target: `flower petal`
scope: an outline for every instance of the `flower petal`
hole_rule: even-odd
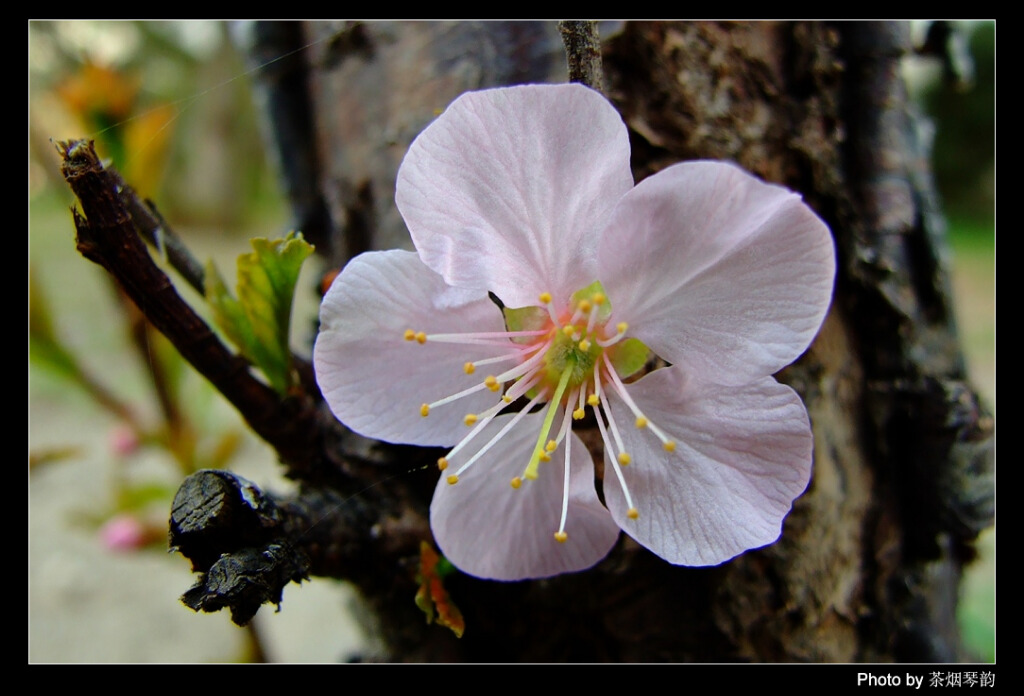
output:
[[[833,243],[828,228],[792,191],[763,182],[732,165],[716,162],[690,162],[672,166],[645,180],[623,198],[603,235],[598,257],[599,277],[609,294],[616,319],[629,322],[630,331],[662,358],[724,384],[738,385],[775,372],[794,361],[805,350],[820,327],[831,298],[835,268]]]
[[[439,275],[428,269],[412,251],[367,252],[351,260],[324,297],[320,312],[320,331],[314,349],[314,363],[319,387],[338,420],[362,435],[391,442],[431,446],[448,446],[465,435],[464,415],[484,410],[498,401],[495,395],[487,389],[431,411],[427,418],[420,414],[421,405],[450,395],[483,381],[483,375],[466,375],[463,363],[508,353],[508,348],[404,340],[405,329],[434,333],[504,331],[501,312],[486,296],[447,286]]]
[[[675,564],[699,566],[719,564],[747,550],[772,543],[780,536],[783,518],[789,513],[793,500],[805,490],[811,473],[812,437],[805,408],[795,391],[768,376],[746,386],[725,389],[688,379],[678,367],[657,370],[626,388],[645,416],[675,439],[676,451],[668,454],[653,433],[627,425],[620,430],[633,463],[623,472],[640,517],[630,520],[619,483],[605,475],[605,499],[613,516],[625,532],[665,560]],[[620,398],[613,394],[609,400],[614,418],[620,423],[633,423],[632,414]]]
[[[597,92],[576,84],[559,85],[529,85],[472,92],[462,95],[413,142],[400,168],[396,186],[396,202],[423,261],[453,285],[492,290],[509,308],[536,305],[540,292],[550,292],[559,303],[596,279],[593,270],[594,237],[620,197],[632,188],[627,131],[616,109]]]
[[[481,578],[499,580],[515,580],[546,577],[589,568],[606,556],[618,538],[619,530],[598,498],[594,487],[592,459],[583,442],[571,434],[570,494],[566,528],[568,540],[562,544],[554,539],[559,527],[563,493],[565,440],[549,461],[541,465],[537,479],[524,481],[518,490],[510,487],[510,480],[524,473],[544,417],[539,413],[526,416],[493,447],[467,470],[454,485],[448,484],[444,474],[438,483],[431,507],[431,527],[438,545],[449,560],[462,571]],[[471,444],[459,461],[465,461],[488,442],[513,415],[498,416]],[[452,462],[446,474],[458,468],[458,462]]]

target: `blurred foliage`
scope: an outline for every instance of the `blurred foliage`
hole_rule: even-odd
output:
[[[262,217],[282,218],[283,197],[266,163],[244,62],[230,42],[228,22],[196,21],[32,21],[29,25],[31,191],[36,192],[47,185],[64,189],[50,140],[86,138],[96,140],[98,153],[112,162],[140,194],[157,200],[163,213],[180,227],[190,224],[237,230]]]
[[[933,162],[937,185],[942,194],[945,210],[952,220],[966,220],[968,225],[957,225],[958,229],[973,231],[979,229],[972,222],[988,226],[989,234],[994,223],[995,132],[995,22],[979,22],[961,30],[969,32],[969,49],[973,64],[973,79],[965,84],[952,83],[948,80],[935,80],[923,95],[923,107],[934,118],[936,125]]]

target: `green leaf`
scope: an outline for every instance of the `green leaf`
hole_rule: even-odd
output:
[[[218,325],[246,358],[259,367],[275,390],[282,394],[287,392],[292,383],[291,356],[288,339],[293,295],[302,264],[313,252],[313,247],[303,240],[301,233],[292,232],[286,238],[271,241],[260,237],[251,240],[254,252],[238,257],[237,299],[231,295],[213,264],[207,264],[206,296]]]
[[[50,307],[35,276],[30,272],[29,306],[30,336],[30,360],[34,363],[43,365],[65,378],[76,380],[81,379],[81,369],[75,357],[60,339],[54,329]]]

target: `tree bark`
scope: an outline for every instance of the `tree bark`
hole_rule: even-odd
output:
[[[978,533],[992,522],[992,421],[967,383],[949,296],[944,230],[924,148],[900,78],[899,61],[910,50],[908,25],[899,23],[603,23],[603,87],[629,127],[636,181],[681,159],[730,159],[763,178],[798,191],[833,230],[839,268],[833,305],[816,340],[803,357],[777,376],[805,399],[814,432],[814,472],[808,490],[795,503],[778,543],[712,568],[671,567],[624,535],[608,557],[590,571],[533,582],[497,583],[454,574],[445,586],[466,619],[465,637],[426,622],[414,603],[419,542],[430,539],[427,513],[435,474],[397,475],[436,460],[437,451],[367,442],[334,422],[313,385],[275,405],[210,335],[195,353],[213,374],[225,374],[244,414],[250,391],[267,404],[246,416],[256,431],[276,446],[289,475],[303,484],[298,496],[279,500],[228,474],[205,471],[181,487],[172,516],[172,540],[204,575],[186,598],[198,609],[230,607],[240,621],[280,595],[280,584],[309,573],[350,580],[361,590],[391,661],[957,661],[965,658],[954,619],[960,575]],[[566,55],[555,23],[380,23],[253,25],[248,50],[254,61],[312,43],[308,49],[257,73],[257,83],[288,178],[296,219],[310,226],[320,251],[338,268],[360,251],[412,246],[394,203],[395,173],[411,141],[436,114],[465,90],[526,82],[565,82]],[[67,172],[86,213],[75,220],[90,257],[117,273],[121,236],[153,226],[109,195],[117,183],[78,188],[103,172],[75,146],[67,145]],[[155,288],[131,287],[146,315],[166,316],[171,332],[181,323],[165,278]],[[303,415],[287,429],[264,416],[287,412]],[[85,205],[93,194],[105,198],[108,212]],[[246,594],[240,601],[223,588],[232,583]],[[130,266],[146,268],[138,254]]]

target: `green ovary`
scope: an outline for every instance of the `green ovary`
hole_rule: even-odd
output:
[[[571,337],[559,332],[554,339],[554,343],[545,354],[544,360],[546,368],[546,382],[553,386],[558,383],[567,368],[571,370],[568,378],[567,387],[570,392],[579,387],[587,381],[593,373],[595,366],[600,359],[604,349],[599,346],[595,337],[581,337],[575,340]],[[589,344],[586,350],[581,349],[580,344],[585,338]]]

